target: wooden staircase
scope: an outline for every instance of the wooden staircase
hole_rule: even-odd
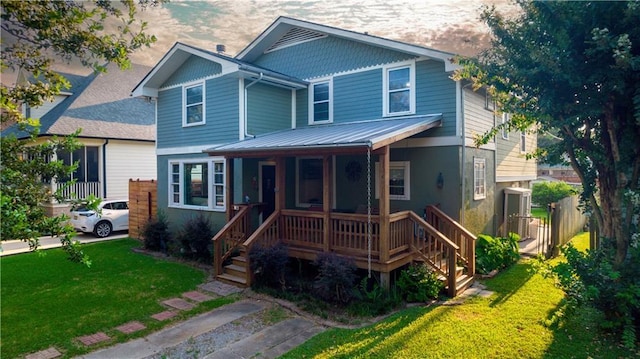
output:
[[[231,261],[228,265],[223,265],[222,272],[215,277],[220,280],[226,283],[230,284],[243,286],[247,286],[247,260],[244,251],[235,256],[231,257]]]

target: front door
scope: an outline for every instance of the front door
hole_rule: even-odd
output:
[[[260,172],[260,202],[263,203],[262,210],[262,220],[264,220],[274,212],[275,208],[275,165],[271,163],[261,163]]]

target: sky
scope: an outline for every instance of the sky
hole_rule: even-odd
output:
[[[280,16],[285,16],[392,39],[464,55],[472,55],[488,43],[487,27],[479,19],[481,5],[494,5],[507,11],[514,8],[505,0],[308,0],[295,1],[273,0],[238,0],[182,1],[173,0],[157,8],[148,9],[140,14],[149,23],[149,32],[157,36],[158,42],[150,48],[133,55],[133,61],[153,66],[173,44],[178,41],[214,51],[216,44],[224,44],[228,55],[234,56],[238,53]]]

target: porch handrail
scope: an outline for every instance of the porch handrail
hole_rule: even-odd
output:
[[[417,227],[417,233],[413,237],[413,241],[411,245],[414,252],[429,265],[446,278],[448,289],[448,294],[452,297],[456,297],[457,272],[457,259],[459,255],[460,247],[431,225],[413,211],[408,211],[408,217]],[[424,231],[420,233],[420,228]]]
[[[461,259],[464,261],[467,267],[467,274],[471,276],[475,275],[475,242],[477,237],[441,210],[433,205],[427,205],[425,209],[426,221],[446,236],[455,242],[461,249],[459,254]]]
[[[273,239],[278,240],[279,236],[278,231],[277,221],[280,216],[280,211],[276,210],[246,239],[241,245],[245,251],[246,269],[246,277],[245,279],[247,287],[252,285],[253,274],[251,270],[250,252],[253,246],[258,243],[268,241],[266,240]],[[270,232],[271,236],[267,236]]]
[[[249,222],[250,206],[239,206],[239,209],[229,222],[226,223],[222,228],[212,239],[214,247],[214,262],[215,274],[218,275],[223,273],[222,269],[224,261],[227,260],[238,246],[246,240],[249,229]]]

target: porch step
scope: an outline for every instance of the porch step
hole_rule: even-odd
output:
[[[224,273],[227,274],[238,277],[244,278],[246,275],[246,265],[241,265],[231,264],[224,267]]]
[[[246,257],[244,256],[235,256],[233,257],[232,258],[232,264],[235,265],[239,266],[247,268],[246,267]]]
[[[461,293],[473,284],[474,280],[474,278],[475,277],[464,274],[464,275],[459,276],[456,281],[456,293]]]
[[[245,287],[247,286],[246,279],[225,273],[216,276],[217,279],[228,284]]]

